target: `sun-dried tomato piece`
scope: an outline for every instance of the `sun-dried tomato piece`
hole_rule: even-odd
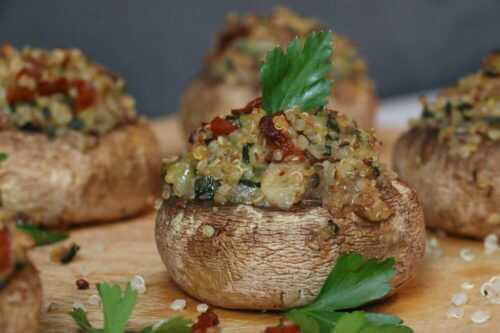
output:
[[[26,87],[16,86],[17,87],[12,87],[7,89],[7,95],[6,93],[7,102],[11,105],[12,105],[19,102],[30,102],[34,100],[35,98],[35,93],[33,90]]]
[[[267,333],[301,333],[300,327],[296,325],[287,325],[285,326],[279,326],[271,327],[267,327],[264,332]]]
[[[48,96],[59,93],[65,94],[67,93],[69,88],[67,80],[64,78],[60,78],[54,81],[40,81],[38,84],[37,89],[38,93],[42,96]]]
[[[262,104],[262,97],[259,97],[251,101],[244,107],[240,109],[233,109],[232,112],[233,115],[236,115],[244,113],[248,113],[252,112],[254,108],[257,108],[261,106]]]
[[[4,276],[4,275],[10,271],[12,264],[11,240],[10,232],[7,227],[3,227],[0,231],[0,277]]]
[[[198,318],[197,322],[192,326],[192,333],[206,333],[208,328],[211,328],[216,327],[219,325],[219,321],[218,317],[215,312],[214,312],[210,309],[205,312],[201,314]]]
[[[19,71],[16,75],[16,79],[18,79],[22,77],[23,76],[28,76],[38,81],[41,77],[41,71],[39,67],[31,66],[33,67],[27,68],[29,67],[25,67]]]
[[[284,133],[276,128],[273,121],[274,117],[279,115],[282,113],[278,113],[272,116],[264,116],[261,120],[259,124],[259,129],[264,135],[266,139],[268,144],[274,149],[280,149],[283,153],[283,157],[292,156],[297,156],[300,158],[304,158],[304,152],[297,147],[295,145],[291,139]]]
[[[229,121],[220,117],[215,117],[210,123],[210,128],[212,132],[215,136],[227,135],[236,130],[236,127]]]
[[[76,111],[80,111],[90,107],[96,104],[97,100],[97,92],[95,88],[90,83],[83,80],[75,80],[70,83],[70,86],[77,88],[77,95],[74,100],[74,104]]]

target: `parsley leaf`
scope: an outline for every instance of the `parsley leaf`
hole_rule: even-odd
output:
[[[135,306],[137,299],[137,291],[132,289],[129,282],[126,289],[123,293],[121,289],[118,285],[110,285],[106,283],[99,283],[97,286],[98,291],[103,303],[104,325],[104,332],[107,333],[124,333],[123,332]]]
[[[137,291],[131,289],[130,282],[124,292],[123,292],[119,285],[110,285],[106,283],[100,283],[96,285],[103,304],[104,324],[104,329],[95,329],[88,320],[86,312],[81,309],[73,309],[70,313],[71,316],[82,331],[86,333],[123,333],[126,325],[130,317],[137,300]]]
[[[386,324],[378,325],[373,323],[368,320],[366,314],[360,311],[355,312],[346,314],[341,317],[338,321],[332,333],[410,333],[413,331],[411,329],[405,326],[392,324]]]
[[[81,330],[86,333],[101,333],[104,331],[101,329],[94,329],[90,323],[87,317],[87,315],[85,311],[79,308],[74,308],[70,313],[70,315]]]
[[[68,235],[60,233],[48,231],[44,229],[37,225],[29,224],[17,224],[16,229],[24,233],[27,233],[34,241],[36,246],[42,246],[51,244],[68,239]]]
[[[340,257],[332,271],[325,282],[317,298],[308,308],[317,309],[343,310],[356,308],[370,302],[381,298],[388,294],[391,288],[390,283],[396,272],[394,268],[395,260],[392,258],[380,262],[372,258],[365,261],[363,257],[358,254],[352,253]]]
[[[191,333],[191,321],[187,320],[182,317],[174,317],[154,328],[154,326],[150,326],[139,332],[141,333]]]
[[[7,160],[8,159],[8,155],[6,153],[2,152],[0,152],[0,163]]]
[[[401,325],[402,321],[397,316],[363,312],[346,313],[341,311],[357,308],[375,300],[382,298],[390,292],[390,282],[396,272],[394,268],[395,260],[391,258],[380,262],[375,259],[366,260],[359,254],[351,253],[340,257],[325,282],[316,300],[311,304],[304,307],[290,310],[286,314],[287,318],[299,325],[303,333],[323,333],[340,332],[345,333],[356,332],[389,332],[400,333],[413,332],[408,328]],[[342,323],[351,330],[341,330],[336,327]]]
[[[333,51],[331,43],[332,39],[332,32],[312,32],[303,43],[297,38],[288,44],[286,53],[279,46],[267,53],[265,61],[260,70],[261,82],[263,93],[263,108],[269,114],[285,110],[297,106],[303,111],[308,111],[326,105],[331,91],[331,82],[326,78],[331,69],[331,56]]]

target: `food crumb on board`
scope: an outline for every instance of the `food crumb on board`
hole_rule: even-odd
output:
[[[144,278],[142,276],[136,275],[131,279],[130,284],[132,289],[137,291],[138,293],[142,294],[146,292],[146,286]]]
[[[467,294],[463,292],[459,292],[459,293],[454,294],[452,298],[452,304],[456,306],[459,306],[464,305],[468,302],[468,298]]]
[[[209,308],[210,307],[206,304],[205,304],[201,303],[203,304],[198,304],[196,309],[198,313],[202,313],[206,312]]]
[[[474,312],[473,312],[471,316],[471,321],[477,324],[482,324],[486,322],[490,319],[491,316],[489,312],[484,310],[479,310]]]
[[[475,259],[475,255],[474,254],[471,250],[467,248],[464,248],[460,250],[459,255],[464,261],[469,262],[473,261]]]
[[[86,290],[90,288],[90,285],[88,281],[82,278],[81,278],[77,280],[76,281],[76,285],[78,290]]]
[[[101,299],[98,295],[94,294],[90,296],[87,302],[89,303],[87,304],[94,305],[100,305],[101,301]]]
[[[447,312],[447,316],[448,318],[452,318],[459,319],[464,317],[465,312],[463,308],[456,306],[450,306]]]
[[[474,284],[466,281],[461,284],[461,288],[465,290],[469,290],[474,288]]]
[[[498,245],[498,236],[495,234],[490,234],[486,236],[484,240],[484,246],[485,252],[488,256],[489,255],[497,251],[499,246]]]
[[[185,309],[186,305],[186,300],[182,299],[176,299],[178,300],[174,300],[170,305],[170,308],[175,311],[179,311]]]

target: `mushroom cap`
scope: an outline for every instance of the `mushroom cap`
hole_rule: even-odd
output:
[[[448,144],[439,140],[437,131],[430,129],[414,128],[401,136],[395,145],[393,165],[398,174],[415,189],[419,196],[423,206],[427,226],[442,229],[453,234],[477,238],[482,238],[491,233],[500,234],[500,213],[498,206],[500,199],[500,141],[484,140],[469,157],[465,158],[450,156]]]
[[[386,189],[387,202],[394,210],[393,216],[384,222],[371,222],[365,221],[353,214],[350,218],[336,219],[317,201],[306,201],[287,210],[240,205],[218,205],[205,201],[187,201],[176,198],[171,198],[163,202],[156,219],[156,239],[158,250],[171,277],[185,292],[198,299],[216,306],[235,309],[270,310],[285,309],[304,305],[313,301],[339,256],[352,252],[380,259],[395,257],[397,273],[391,284],[396,291],[416,274],[419,261],[423,258],[425,247],[425,231],[422,211],[414,191],[400,181],[392,181],[392,189]]]

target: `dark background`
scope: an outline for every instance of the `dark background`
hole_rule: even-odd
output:
[[[500,1],[488,0],[382,0],[276,1],[262,0],[258,1],[186,0],[181,1],[153,0],[89,0],[83,1],[61,0],[0,0],[0,43],[9,41],[17,46],[30,45],[40,47],[79,47],[97,60],[125,77],[131,92],[136,98],[140,112],[153,116],[175,112],[182,90],[199,69],[205,52],[212,45],[214,32],[222,27],[225,14],[230,11],[267,13],[274,4],[285,4],[304,15],[317,17],[336,31],[353,39],[368,62],[371,75],[376,82],[379,95],[383,97],[438,87],[451,82],[458,77],[477,68],[482,57],[489,51],[500,47]]]

